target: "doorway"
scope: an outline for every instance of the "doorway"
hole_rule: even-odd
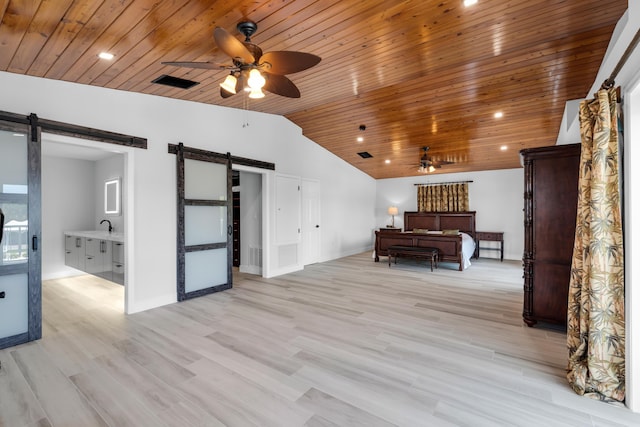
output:
[[[65,233],[79,231],[107,231],[111,228],[114,236],[124,236],[118,249],[126,248],[123,255],[130,254],[131,241],[125,238],[132,222],[132,215],[129,203],[132,188],[128,167],[131,163],[130,148],[111,144],[42,132],[42,212],[43,216],[42,273],[43,281],[83,275],[88,271],[107,278],[101,285],[114,288],[110,295],[121,295],[120,301],[113,301],[114,306],[120,307],[123,313],[127,313],[128,297],[131,293],[131,283],[123,267],[116,272],[116,279],[113,279],[112,264],[103,271],[95,271],[87,265],[88,270],[84,268],[71,268],[66,260]],[[122,193],[120,199],[123,207],[120,214],[105,214],[104,206],[105,182],[116,177],[120,179]],[[82,292],[87,288],[74,284],[74,289]],[[101,253],[104,246],[106,255],[107,241],[99,245]],[[113,252],[108,250],[109,262],[113,261]],[[127,266],[127,261],[123,259],[119,266]],[[115,283],[121,280],[120,272],[124,273],[120,285]],[[112,241],[108,240],[110,250]]]
[[[240,272],[257,275],[262,275],[263,271],[263,200],[262,176],[258,173],[246,170],[233,170],[234,174],[238,177],[233,186],[234,198],[234,264]],[[236,266],[236,254],[238,261]],[[237,215],[237,225],[235,220]]]

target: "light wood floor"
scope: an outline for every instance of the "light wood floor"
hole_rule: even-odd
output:
[[[623,426],[640,425],[640,414],[575,395],[565,381],[565,337],[562,331],[524,326],[521,319],[522,283],[520,263],[479,259],[464,273],[445,263],[432,273],[428,267],[404,260],[389,269],[386,262],[374,263],[368,253],[307,267],[304,271],[272,279],[238,274],[232,290],[128,316],[122,315],[122,287],[89,276],[51,281],[43,283],[43,337],[40,341],[0,351],[0,426],[297,426]]]

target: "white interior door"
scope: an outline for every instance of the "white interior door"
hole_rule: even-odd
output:
[[[320,183],[316,180],[302,179],[302,235],[303,265],[313,264],[319,261],[320,251],[320,237],[321,233],[320,224]]]

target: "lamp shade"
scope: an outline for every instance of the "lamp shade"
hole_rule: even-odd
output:
[[[224,82],[220,84],[220,88],[221,87],[228,92],[235,94],[236,92],[236,87],[237,81],[236,77],[232,75],[228,75],[224,81]]]
[[[255,99],[259,99],[265,97],[265,94],[262,92],[261,88],[251,88],[249,96],[249,98]]]
[[[260,89],[265,86],[266,81],[265,79],[257,69],[251,69],[250,74],[249,72],[248,84],[250,88],[254,90]]]
[[[398,208],[395,206],[390,206],[388,209],[388,214],[393,216],[398,215]]]

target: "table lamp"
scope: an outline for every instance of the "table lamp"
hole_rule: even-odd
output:
[[[395,227],[394,224],[394,218],[398,213],[398,208],[395,206],[390,206],[388,209],[388,214],[392,216],[392,222],[390,227]]]

